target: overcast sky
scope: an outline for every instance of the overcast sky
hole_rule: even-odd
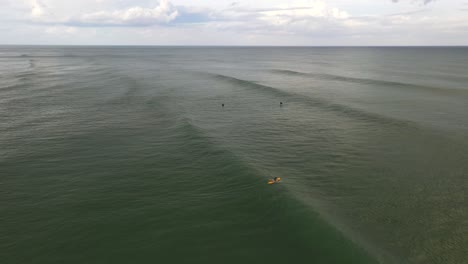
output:
[[[53,44],[94,45],[304,45],[313,46],[336,45],[340,46],[351,45],[468,45],[468,0],[330,0],[326,1],[288,0],[133,0],[0,0],[0,44]]]

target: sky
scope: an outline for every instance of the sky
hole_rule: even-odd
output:
[[[0,44],[53,45],[210,45],[313,46],[355,46],[468,45],[468,0],[272,0],[73,0],[0,0]]]

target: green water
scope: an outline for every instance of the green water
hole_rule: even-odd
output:
[[[0,257],[4,263],[384,263],[463,263],[467,262],[468,230],[467,194],[468,190],[468,66],[468,50],[463,48],[161,48],[109,47],[5,47],[0,47]],[[283,178],[280,184],[268,185],[266,180],[276,176]]]

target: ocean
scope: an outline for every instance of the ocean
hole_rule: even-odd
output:
[[[0,46],[0,258],[2,264],[67,263],[382,263],[460,264],[468,261],[468,48],[450,47],[147,47]],[[267,180],[274,177],[282,177],[281,183],[268,185]]]

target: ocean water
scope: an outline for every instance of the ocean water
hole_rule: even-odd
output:
[[[2,264],[25,263],[382,263],[468,264],[468,48],[341,48],[101,47],[27,47],[1,46],[0,51],[0,258]],[[280,184],[268,185],[266,180],[276,176],[284,179]]]

